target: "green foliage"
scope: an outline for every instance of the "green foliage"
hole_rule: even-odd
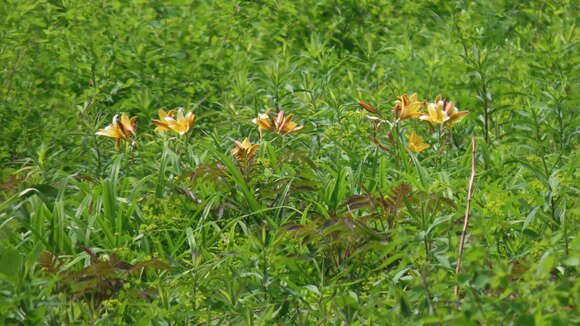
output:
[[[569,325],[578,323],[580,249],[578,191],[578,67],[577,5],[572,1],[380,1],[96,0],[7,0],[0,2],[0,276],[0,325],[104,325],[333,324]],[[471,113],[450,129],[413,119],[397,120],[392,111],[397,96],[414,93],[430,103],[439,95]],[[153,132],[158,109],[178,107],[194,112],[199,119],[186,135]],[[471,163],[470,138],[478,141],[475,191],[461,272],[455,273]],[[117,151],[112,140],[94,135],[121,111],[137,117],[137,135]],[[251,120],[271,108],[271,116],[282,110],[304,129],[288,135],[259,129]],[[235,141],[247,138],[259,146],[256,157],[243,162],[230,155]],[[408,150],[408,136],[415,131],[429,147],[418,153]],[[370,104],[381,119],[369,121],[359,101]]]

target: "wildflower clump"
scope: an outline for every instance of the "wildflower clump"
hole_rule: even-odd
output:
[[[454,104],[454,102],[443,100],[441,96],[437,96],[434,102],[419,101],[416,92],[411,95],[403,94],[395,99],[395,104],[392,110],[393,116],[390,118],[385,115],[381,114],[380,110],[364,101],[358,101],[359,106],[371,114],[368,118],[373,124],[376,135],[368,137],[372,142],[380,148],[387,151],[391,151],[391,148],[382,144],[379,140],[377,135],[384,124],[391,129],[387,132],[387,139],[392,146],[397,142],[402,142],[398,135],[402,135],[403,121],[419,121],[428,123],[431,127],[434,125],[440,125],[439,136],[441,143],[441,136],[444,131],[444,127],[451,128],[451,126],[461,121],[470,112],[466,111],[460,111]],[[412,152],[421,152],[429,148],[429,144],[423,143],[423,138],[417,135],[416,131],[413,129],[411,134],[407,136],[407,149]]]

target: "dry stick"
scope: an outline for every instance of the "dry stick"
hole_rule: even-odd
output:
[[[469,223],[469,221],[471,210],[471,202],[473,194],[473,189],[476,173],[476,144],[475,137],[472,137],[472,142],[471,146],[472,152],[471,173],[468,186],[468,190],[466,204],[466,208],[464,218],[464,222],[463,229],[461,234],[460,245],[458,249],[458,254],[456,268],[456,274],[458,274],[461,270],[463,251],[464,253],[464,245]],[[454,293],[457,297],[459,294],[459,285],[454,286]]]

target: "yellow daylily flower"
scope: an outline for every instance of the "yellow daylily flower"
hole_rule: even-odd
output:
[[[183,108],[179,108],[178,110],[172,110],[166,113],[162,108],[159,111],[160,120],[153,120],[151,121],[158,127],[154,130],[160,132],[170,130],[174,131],[182,135],[186,134],[192,127],[196,120],[196,115],[191,112],[191,111],[184,114]]]
[[[118,115],[115,115],[112,120],[112,123],[104,128],[98,130],[95,135],[98,135],[113,138],[116,140],[116,148],[120,148],[120,146],[123,140],[127,140],[131,136],[136,135],[136,123],[137,117],[133,117],[129,118],[125,113],[122,113],[121,120],[118,120]]]
[[[445,110],[444,111],[445,102],[441,100],[441,96],[437,96],[435,103],[428,103],[427,108],[427,112],[419,117],[421,120],[426,121],[437,124],[442,124],[448,121],[450,118]]]
[[[422,112],[419,111],[422,107],[426,105],[426,102],[417,102],[417,94],[415,93],[410,96],[410,97],[406,94],[399,96],[395,102],[395,106],[393,110],[400,120],[412,118],[416,118],[422,115]]]
[[[124,132],[123,133],[123,129],[117,119],[119,115],[115,115],[112,120],[112,124],[107,126],[104,128],[96,132],[96,135],[106,136],[111,138],[122,139],[126,138],[126,136]]]
[[[181,135],[183,135],[188,132],[196,120],[196,115],[190,111],[184,115],[183,111],[184,110],[180,108],[177,113],[177,115],[174,121],[170,121],[170,128]]]
[[[260,146],[260,144],[252,144],[247,137],[242,141],[244,142],[235,141],[236,148],[232,149],[231,153],[238,162],[245,162],[249,161],[255,157],[256,153]]]
[[[413,131],[412,134],[407,136],[408,142],[407,148],[412,152],[421,152],[428,148],[431,145],[423,143],[423,138],[419,136]]]

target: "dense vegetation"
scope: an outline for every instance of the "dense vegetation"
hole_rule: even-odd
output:
[[[343,1],[207,0],[4,0],[0,2],[0,286],[0,325],[239,325],[375,325],[392,324],[471,325],[570,325],[578,322],[580,243],[578,232],[579,45],[576,1],[439,1],[347,0]],[[465,216],[468,220],[463,255],[459,255]]]

